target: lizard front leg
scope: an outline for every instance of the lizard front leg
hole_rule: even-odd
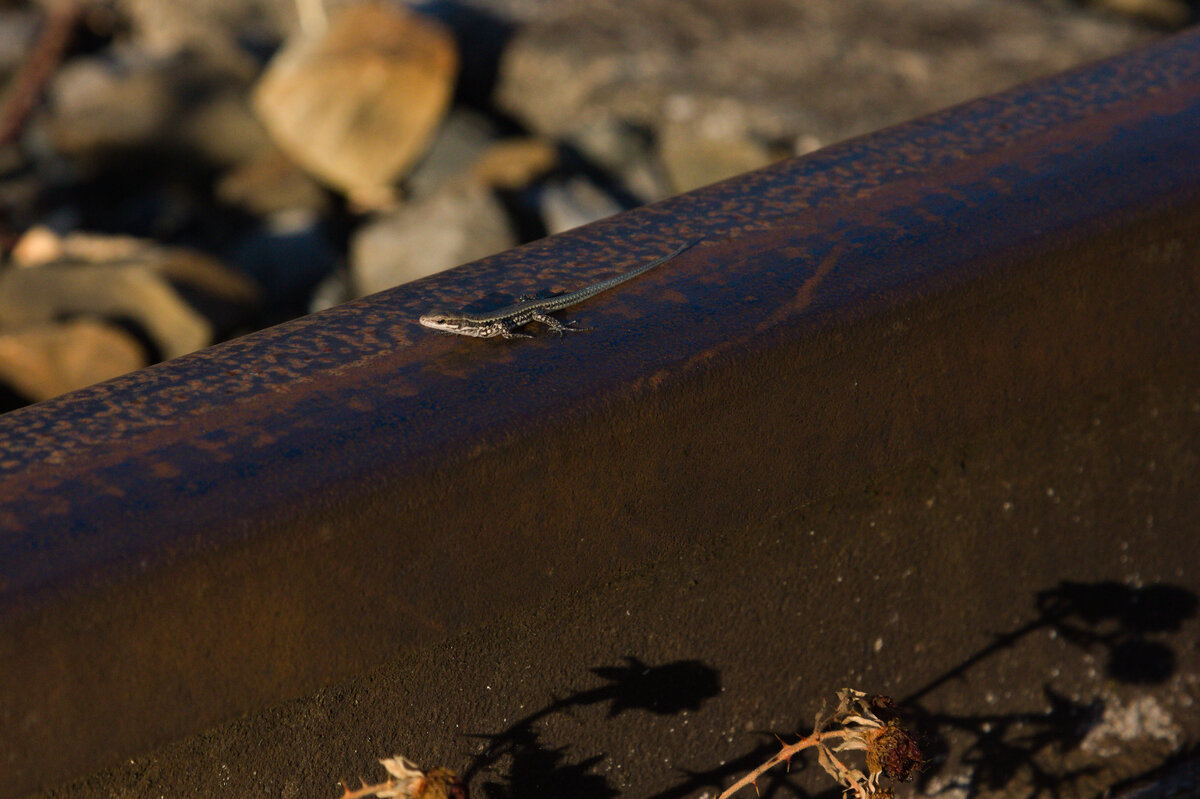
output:
[[[520,325],[502,321],[497,323],[498,334],[505,339],[528,338],[534,338],[529,334],[516,332],[516,328]]]

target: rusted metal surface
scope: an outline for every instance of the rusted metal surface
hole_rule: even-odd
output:
[[[0,417],[0,736],[6,758],[0,796],[20,795],[245,711],[257,709],[365,669],[380,656],[585,587],[669,552],[688,552],[714,535],[863,485],[877,475],[933,456],[1007,421],[1052,414],[1154,371],[1192,379],[1200,324],[1200,35],[1191,33],[1139,52],[837,146],[70,395]],[[669,264],[563,315],[595,330],[563,340],[477,341],[420,329],[416,317],[430,308],[497,307],[533,290],[571,290],[645,262],[697,237],[703,241]]]

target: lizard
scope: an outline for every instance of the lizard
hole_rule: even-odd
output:
[[[447,313],[435,312],[422,315],[419,320],[421,325],[444,332],[479,338],[501,337],[506,339],[533,338],[529,334],[516,332],[517,328],[534,321],[544,324],[561,337],[566,332],[578,332],[586,329],[574,327],[572,322],[564,323],[549,314],[570,307],[632,279],[672,259],[699,242],[693,239],[670,253],[629,271],[571,292],[540,299],[530,296],[521,297],[517,302],[493,311],[478,313]]]

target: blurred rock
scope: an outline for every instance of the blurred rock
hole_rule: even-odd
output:
[[[60,262],[67,262],[141,267],[156,272],[171,281],[185,285],[218,299],[249,306],[259,303],[259,291],[254,282],[204,254],[182,248],[168,247],[134,237],[80,232],[74,231],[61,237],[48,228],[39,226],[30,229],[17,243],[12,252],[12,260],[16,265],[27,268]]]
[[[232,167],[254,161],[265,153],[276,154],[276,149],[249,106],[245,92],[236,87],[221,89],[214,88],[210,95],[197,103],[183,117],[178,127],[180,144],[202,157],[209,165],[219,168]]]
[[[496,97],[498,105],[543,135],[572,139],[579,130],[611,120],[658,132],[669,122],[712,129],[735,123],[756,141],[788,142],[811,136],[826,144],[1129,48],[1151,36],[1109,19],[1075,13],[1068,6],[983,0],[931,3],[920,0],[708,0],[689,4],[670,0],[598,0],[560,5],[533,20],[516,34],[502,61]]]
[[[61,323],[39,325],[7,333],[0,333],[0,381],[30,401],[37,402],[141,368],[148,364],[147,353],[136,339],[120,328],[94,319],[78,318]]]
[[[1096,7],[1115,13],[1123,14],[1148,23],[1165,28],[1173,29],[1185,26],[1192,20],[1193,12],[1187,3],[1182,0],[1086,0]]]
[[[418,199],[457,179],[475,180],[500,190],[516,190],[555,168],[559,162],[555,143],[536,137],[505,137],[496,121],[478,111],[465,108],[455,108],[448,114],[431,147],[404,182],[405,189],[411,198]]]
[[[160,0],[117,0],[121,12],[131,23],[133,38],[137,45],[156,55],[173,55],[188,50],[236,47],[239,40],[279,40],[296,29],[296,6],[294,0],[191,0],[187,2],[164,2]]]
[[[477,182],[463,180],[450,183],[431,195],[404,205],[378,217],[358,230],[351,243],[351,275],[355,293],[361,296],[379,291],[511,248],[518,243],[504,208],[489,188]]]
[[[774,154],[763,144],[748,136],[709,134],[692,126],[667,125],[660,135],[659,146],[660,157],[675,194],[711,184],[767,165],[780,158],[783,154]]]
[[[41,325],[71,316],[84,315],[131,321],[141,328],[160,350],[164,358],[176,357],[213,343],[213,326],[184,301],[163,276],[142,265],[114,264],[65,264],[59,263],[32,268],[10,268],[0,272],[0,328],[9,331]]]
[[[267,137],[241,98],[257,70],[247,54],[214,54],[186,53],[170,57],[154,57],[128,46],[113,46],[100,54],[73,58],[60,67],[50,87],[44,107],[33,120],[27,138],[31,148],[42,160],[67,159],[86,175],[107,167],[146,172],[148,165],[167,156],[194,160],[197,155],[212,165],[222,166],[242,160],[268,145]]]
[[[34,8],[6,8],[0,9],[0,73],[7,73],[15,70],[23,62],[35,40],[41,21],[40,16]]]
[[[354,293],[349,272],[342,269],[338,269],[328,275],[319,282],[312,292],[308,307],[308,313],[315,313],[341,304],[354,298]]]
[[[11,258],[17,266],[34,266],[50,262],[62,257],[63,249],[62,238],[48,227],[38,226],[27,230],[15,244],[11,252]]]
[[[675,193],[669,182],[655,146],[654,137],[645,129],[636,127],[613,116],[596,120],[595,124],[574,128],[565,140],[585,159],[603,169],[617,180],[642,203],[660,200]]]
[[[317,38],[297,38],[276,55],[254,92],[254,108],[283,151],[312,173],[342,191],[360,208],[384,207],[393,201],[392,184],[405,174],[429,144],[433,132],[444,115],[452,93],[457,66],[457,54],[451,35],[438,23],[382,2],[364,2],[345,7],[332,21],[325,34]]]
[[[104,318],[136,324],[166,359],[212,344],[217,332],[242,324],[261,300],[258,287],[251,280],[202,253],[180,248],[167,247],[132,237],[73,232],[63,237],[44,227],[34,227],[17,242],[11,255],[14,266],[0,272],[0,327],[10,331],[80,315]]]
[[[51,87],[45,129],[49,144],[58,155],[69,158],[89,157],[108,151],[131,151],[162,139],[176,109],[170,86],[153,63],[145,59],[133,61],[100,57],[74,58],[60,68]]]
[[[555,169],[559,162],[557,146],[547,140],[535,137],[520,137],[497,142],[490,146],[471,167],[469,177],[473,180],[498,190],[513,191],[521,189]]]
[[[48,226],[35,226],[26,231],[13,249],[11,256],[14,263],[22,267],[34,267],[61,260],[74,260],[93,263],[139,258],[158,249],[158,245],[131,236],[92,234],[77,232],[60,235]]]
[[[625,210],[613,197],[591,181],[583,177],[577,176],[548,182],[541,190],[541,212],[547,234],[559,233],[615,214]]]
[[[404,181],[406,195],[415,199],[431,193],[444,184],[462,175],[494,143],[504,137],[497,121],[481,112],[456,105],[449,111],[427,151]]]
[[[474,108],[490,108],[499,61],[517,24],[517,20],[496,0],[405,0],[407,5],[439,21],[451,31],[459,47],[460,61],[458,84],[455,93],[457,100]]]
[[[328,198],[320,185],[290,159],[271,146],[221,177],[216,183],[215,194],[221,201],[255,215],[264,217],[299,209],[319,213],[328,210]]]
[[[255,279],[262,288],[266,305],[274,311],[273,322],[307,311],[313,289],[338,266],[341,256],[332,242],[320,217],[310,211],[291,210],[274,214],[261,226],[241,239],[226,255],[227,261]]]

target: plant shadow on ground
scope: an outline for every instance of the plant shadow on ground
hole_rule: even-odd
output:
[[[1121,782],[1111,787],[1106,796],[1121,796],[1127,793],[1135,793],[1138,799],[1177,799],[1200,796],[1200,745],[1192,744],[1169,758],[1158,768],[1152,771]]]
[[[601,754],[572,762],[566,748],[549,749],[540,742],[536,724],[549,716],[575,708],[607,703],[610,718],[627,711],[640,711],[660,715],[676,715],[684,711],[695,711],[720,691],[720,673],[699,660],[680,660],[656,666],[647,665],[635,657],[625,656],[625,665],[593,668],[592,672],[607,682],[599,687],[571,693],[520,719],[499,733],[479,736],[488,741],[484,751],[475,757],[464,772],[463,778],[466,783],[504,760],[508,764],[504,780],[486,780],[481,785],[482,795],[488,799],[608,799],[619,795],[605,777],[590,772],[605,756]]]
[[[1045,754],[1065,754],[1077,748],[1104,716],[1103,700],[1076,701],[1043,685],[1047,709],[1033,713],[961,714],[928,711],[922,701],[945,683],[967,677],[972,668],[1040,631],[1054,631],[1059,637],[1086,652],[1104,654],[1106,675],[1118,683],[1149,686],[1164,683],[1176,670],[1176,652],[1166,640],[1196,614],[1200,602],[1192,591],[1162,583],[1136,588],[1113,582],[1085,583],[1065,582],[1035,595],[1036,617],[1012,631],[995,635],[993,641],[919,689],[897,701],[903,721],[920,739],[929,764],[917,783],[925,791],[946,764],[951,734],[968,742],[957,753],[970,774],[966,785],[957,785],[970,797],[1009,786],[1020,777],[1029,788],[1029,796],[1043,795],[1058,796],[1064,786],[1094,770],[1052,771],[1042,766]],[[714,794],[779,751],[774,736],[765,737],[760,745],[712,770],[686,773],[686,779],[650,799],[683,799],[705,789]],[[811,796],[796,783],[796,774],[805,764],[798,758],[791,762],[791,774],[777,768],[763,775],[756,786],[762,799]],[[842,795],[840,786],[816,794],[822,798]]]

